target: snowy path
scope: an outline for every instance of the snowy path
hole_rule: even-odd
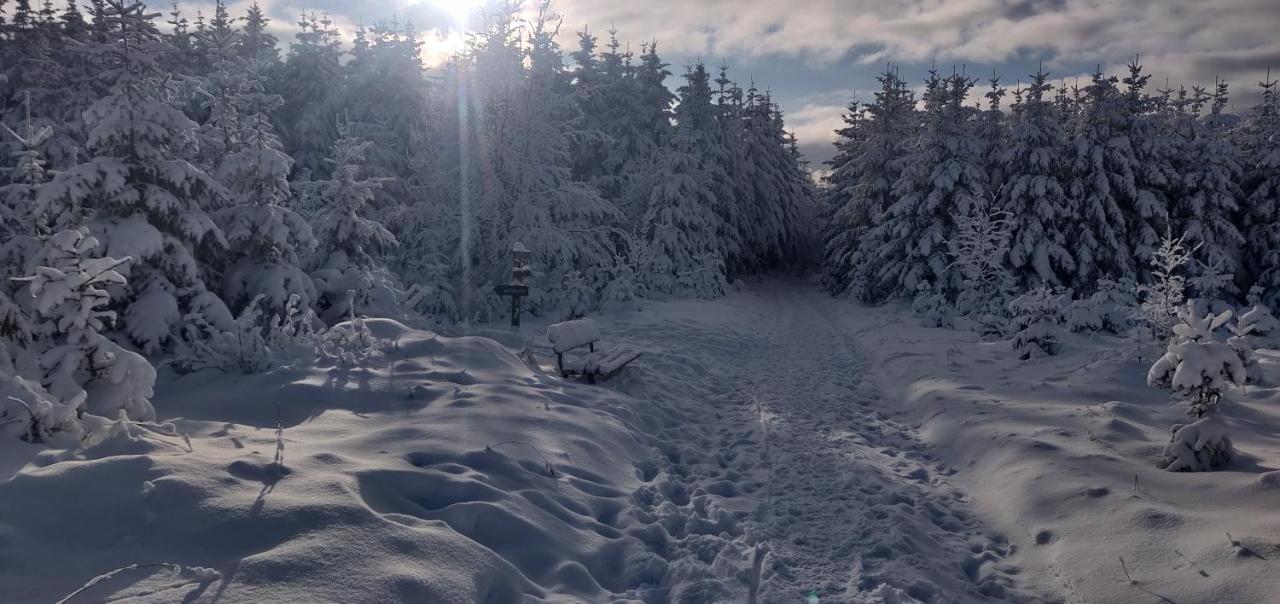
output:
[[[854,329],[832,322],[834,302],[807,283],[766,283],[721,304],[713,313],[695,303],[673,303],[651,321],[624,318],[609,329],[649,349],[644,375],[634,375],[618,387],[634,396],[687,406],[690,422],[663,436],[670,442],[696,444],[668,451],[669,475],[658,479],[660,493],[710,494],[720,506],[747,515],[742,543],[766,542],[771,552],[761,570],[759,602],[795,602],[813,590],[826,602],[901,600],[904,594],[922,601],[959,601],[1017,597],[1007,586],[1014,569],[1001,564],[1009,548],[985,538],[967,508],[965,496],[946,481],[950,470],[937,462],[911,429],[888,418],[896,405],[881,398]],[[683,495],[674,504],[688,504]]]

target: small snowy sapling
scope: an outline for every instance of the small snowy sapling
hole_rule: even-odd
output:
[[[1062,296],[1056,295],[1047,288],[1038,288],[1015,299],[1009,306],[1015,332],[1012,346],[1022,360],[1055,355],[1059,352],[1061,345],[1058,336]]]
[[[1166,234],[1152,260],[1152,283],[1136,287],[1140,301],[1138,315],[1153,342],[1168,341],[1186,302],[1186,280],[1181,273],[1196,250],[1185,247],[1183,237],[1173,238],[1171,234]]]
[[[1231,312],[1198,317],[1189,303],[1180,323],[1172,327],[1173,336],[1164,355],[1150,368],[1147,378],[1150,386],[1171,391],[1184,399],[1188,406],[1187,414],[1193,421],[1188,424],[1179,424],[1172,427],[1171,441],[1166,447],[1158,467],[1171,471],[1206,471],[1225,467],[1233,458],[1233,449],[1220,408],[1220,401],[1225,389],[1231,386],[1243,386],[1246,381],[1245,368],[1237,352],[1225,343],[1215,340],[1212,334],[1230,319]]]
[[[115,313],[102,309],[111,301],[107,287],[123,287],[126,279],[117,269],[130,262],[130,258],[91,257],[90,253],[100,245],[85,227],[60,232],[51,237],[45,255],[54,266],[40,266],[34,275],[19,280],[26,283],[35,312],[45,320],[39,327],[52,344],[39,355],[38,363],[42,374],[41,381],[50,394],[59,400],[73,402],[77,408],[103,417],[114,418],[123,410],[132,420],[147,421],[154,419],[155,413],[149,401],[156,378],[156,371],[146,359],[106,338],[101,332],[115,319]]]

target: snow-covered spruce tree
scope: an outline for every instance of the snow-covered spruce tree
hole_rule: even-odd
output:
[[[30,114],[30,97],[24,94],[24,104],[29,109],[21,135],[0,123],[0,136],[9,136],[18,146],[14,153],[15,162],[9,174],[10,183],[0,188],[0,266],[12,267],[17,272],[23,270],[38,245],[37,237],[47,234],[47,225],[44,217],[34,211],[36,194],[39,187],[46,182],[48,174],[39,147],[51,137],[52,129],[48,127],[37,128]],[[0,284],[0,293],[11,291],[10,284]]]
[[[1253,341],[1254,324],[1247,322],[1241,318],[1226,327],[1231,334],[1227,339],[1226,343],[1238,355],[1246,377],[1246,383],[1253,384],[1258,383],[1261,378],[1260,370],[1255,352],[1256,347]]]
[[[1149,370],[1147,380],[1151,386],[1170,391],[1183,398],[1188,406],[1187,414],[1193,421],[1189,424],[1179,424],[1172,427],[1170,440],[1157,467],[1171,471],[1208,471],[1222,468],[1231,462],[1234,452],[1220,408],[1221,397],[1229,386],[1241,387],[1246,383],[1246,373],[1240,358],[1230,346],[1214,339],[1213,333],[1230,319],[1231,312],[1197,317],[1189,304],[1180,323],[1176,324],[1166,352]]]
[[[1195,249],[1194,260],[1188,267],[1188,277],[1192,279],[1224,274],[1225,295],[1237,293],[1231,277],[1239,270],[1239,252],[1244,240],[1234,222],[1239,207],[1241,170],[1230,136],[1234,118],[1226,114],[1227,92],[1226,82],[1220,82],[1211,97],[1199,88],[1195,90],[1195,108],[1207,101],[1210,105],[1208,114],[1197,120],[1198,111],[1193,111],[1189,121],[1191,131],[1180,171],[1182,175],[1178,195],[1174,196],[1170,219],[1174,232],[1185,233],[1186,244]],[[1198,297],[1207,297],[1210,292],[1196,291]]]
[[[772,168],[762,163],[765,157],[760,145],[765,141],[755,133],[761,123],[754,115],[761,95],[752,83],[746,92],[728,77],[727,66],[721,64],[718,76],[712,82],[712,113],[716,127],[703,140],[708,149],[714,151],[715,162],[704,162],[715,183],[713,188],[717,201],[715,207],[719,225],[717,238],[722,246],[726,273],[730,278],[758,270],[759,241],[768,229],[766,216],[771,177],[756,170],[768,171]],[[700,89],[693,87],[683,92],[681,102],[700,103]],[[684,113],[683,107],[677,105],[677,113]]]
[[[602,291],[612,273],[612,265],[628,236],[616,225],[622,216],[590,186],[572,179],[570,142],[580,115],[571,94],[571,79],[563,64],[549,12],[545,5],[527,31],[528,45],[520,46],[521,33],[514,6],[491,18],[486,31],[476,37],[457,69],[457,114],[465,118],[457,130],[466,137],[456,198],[470,214],[463,226],[461,298],[466,316],[491,317],[502,311],[504,300],[493,294],[492,285],[509,281],[512,243],[522,242],[532,254],[530,312],[550,312],[561,303],[559,286],[567,273],[579,270],[594,292]]]
[[[891,192],[897,199],[886,211],[885,219],[868,234],[879,247],[874,256],[878,261],[876,284],[902,296],[915,291],[918,283],[927,280],[950,297],[963,289],[963,274],[949,261],[947,245],[955,233],[954,217],[969,214],[986,194],[986,180],[981,158],[981,144],[972,130],[972,114],[977,110],[964,106],[964,100],[974,81],[958,73],[944,79],[933,70],[926,82],[922,131],[907,142],[907,154],[897,161],[902,170]]]
[[[1007,262],[1020,288],[1053,287],[1071,283],[1076,264],[1068,243],[1068,235],[1076,226],[1072,224],[1073,210],[1061,181],[1063,161],[1064,137],[1056,110],[1046,95],[1051,88],[1047,82],[1048,74],[1041,70],[1034,74],[1019,103],[1014,106],[1009,143],[999,158],[1006,183],[1000,190],[998,205],[1009,215],[1011,235]]]
[[[341,45],[339,33],[327,14],[304,14],[300,16],[294,42],[289,46],[289,53],[280,73],[280,90],[284,103],[278,113],[278,117],[286,147],[295,159],[295,169],[312,174],[312,178],[321,179],[328,176],[330,168],[325,161],[338,134],[336,128],[339,114],[334,105],[342,85]]]
[[[988,80],[989,86],[983,96],[987,102],[977,119],[977,134],[981,141],[983,149],[982,156],[987,175],[988,188],[992,191],[1000,191],[1004,185],[1008,176],[1002,156],[1010,141],[1009,121],[1005,111],[1001,109],[1001,104],[1008,91],[1001,86],[998,74],[994,72]]]
[[[1071,219],[1074,226],[1070,235],[1068,248],[1075,251],[1076,269],[1071,286],[1078,291],[1089,292],[1100,279],[1118,280],[1137,276],[1129,244],[1125,208],[1132,207],[1137,194],[1134,178],[1135,159],[1127,133],[1128,112],[1125,97],[1116,89],[1116,79],[1097,71],[1093,76],[1091,84],[1084,89],[1084,95],[1072,126],[1073,138],[1067,160],[1069,167],[1067,193],[1076,212]]]
[[[237,47],[237,55],[241,60],[273,68],[279,64],[279,54],[276,37],[269,30],[269,24],[270,20],[260,6],[258,0],[252,0],[244,18],[243,34],[239,39]]]
[[[1012,346],[1022,360],[1055,355],[1060,351],[1061,345],[1058,334],[1064,296],[1042,287],[1022,295],[1010,302],[1009,307],[1014,334]]]
[[[1162,233],[1170,229],[1169,217],[1171,198],[1176,196],[1180,171],[1174,159],[1180,154],[1176,139],[1171,136],[1160,109],[1161,99],[1150,97],[1145,91],[1150,76],[1143,73],[1137,57],[1127,66],[1128,74],[1122,81],[1123,127],[1116,132],[1117,137],[1126,138],[1132,158],[1133,191],[1131,197],[1119,197],[1125,220],[1127,250],[1131,252],[1135,279],[1145,279],[1145,268],[1151,264]],[[1176,225],[1172,225],[1174,231],[1181,232]],[[1115,149],[1124,153],[1122,145]]]
[[[601,61],[597,54],[597,37],[591,34],[588,28],[578,33],[578,49],[570,54],[574,65],[571,70],[573,94],[580,110],[583,134],[573,141],[573,175],[576,180],[595,184],[607,182],[610,176],[607,165],[613,141],[605,132],[610,120],[605,115],[610,111],[605,97],[607,85],[601,72]],[[632,100],[628,94],[621,97],[624,102]]]
[[[743,150],[743,165],[750,176],[747,180],[753,188],[754,211],[747,215],[756,222],[745,230],[744,241],[748,247],[749,266],[754,271],[782,268],[793,268],[805,260],[809,239],[808,226],[801,219],[813,202],[811,182],[800,161],[798,152],[793,145],[794,140],[786,130],[781,113],[769,94],[753,95],[749,94],[744,113],[745,128],[739,145]]]
[[[92,85],[94,71],[73,47],[86,36],[83,18],[75,4],[69,4],[60,16],[50,4],[22,19],[17,18],[25,5],[16,6],[14,22],[7,27],[0,27],[0,122],[20,132],[30,119],[37,131],[52,127],[52,135],[40,145],[40,152],[49,167],[60,168],[74,163],[78,149],[83,147],[81,112],[102,93]],[[11,141],[4,140],[0,142],[0,165],[3,165]],[[0,134],[0,139],[8,139],[7,135]]]
[[[1096,285],[1095,291],[1087,297],[1083,297],[1072,301],[1063,311],[1065,326],[1073,332],[1095,332],[1102,331],[1118,335],[1127,334],[1132,326],[1137,314],[1136,286],[1131,283],[1115,282],[1101,279]]]
[[[91,253],[100,245],[85,227],[73,230],[64,230],[51,237],[44,255],[47,265],[39,268],[34,276],[24,278],[27,293],[33,297],[32,307],[40,319],[36,327],[44,347],[38,358],[41,384],[55,400],[78,411],[114,419],[123,411],[131,420],[146,421],[154,419],[155,413],[149,401],[156,376],[155,370],[143,357],[122,347],[101,334],[115,317],[115,313],[105,309],[110,299],[107,289],[124,285],[127,281],[118,269],[133,262],[130,258],[93,257]]]
[[[687,126],[682,126],[662,154],[663,162],[644,219],[640,238],[644,245],[638,270],[649,290],[662,294],[673,294],[707,298],[722,296],[726,285],[722,260],[716,242],[716,225],[719,219],[713,210],[715,201],[708,178],[701,170],[695,152],[696,142]]]
[[[216,264],[221,268],[222,282],[220,290],[226,303],[239,313],[252,301],[259,300],[270,310],[282,309],[291,297],[298,297],[303,307],[310,308],[316,301],[315,289],[311,279],[303,269],[303,261],[317,245],[308,223],[291,208],[292,193],[288,178],[292,164],[268,117],[282,102],[281,97],[264,92],[264,66],[256,61],[228,67],[227,83],[233,89],[228,98],[231,120],[219,126],[225,139],[225,154],[218,159],[213,176],[227,189],[231,203],[213,215],[228,241],[228,252]]]
[[[208,214],[225,200],[219,184],[184,158],[191,156],[196,125],[176,107],[173,97],[173,80],[160,70],[158,58],[168,50],[141,5],[125,0],[103,0],[100,35],[104,41],[84,42],[83,49],[100,70],[98,76],[109,92],[86,111],[87,156],[83,162],[57,174],[37,195],[37,205],[58,229],[86,223],[102,242],[108,256],[134,258],[129,268],[133,278],[112,306],[123,309],[124,327],[130,338],[148,353],[166,346],[185,312],[199,309],[225,315],[217,300],[207,294],[198,258],[211,258],[226,247],[224,237]]]
[[[1271,340],[1280,340],[1280,320],[1275,317],[1269,307],[1263,302],[1265,290],[1258,286],[1254,286],[1250,291],[1247,300],[1250,309],[1240,315],[1238,323],[1242,329],[1248,329],[1250,334],[1274,344]]]
[[[606,286],[619,242],[625,240],[624,233],[615,226],[621,217],[616,208],[591,188],[572,181],[570,169],[571,153],[568,139],[581,117],[571,97],[571,77],[565,69],[553,22],[560,18],[551,13],[549,0],[541,6],[538,18],[531,23],[527,42],[529,68],[523,112],[523,131],[516,135],[525,160],[518,168],[515,192],[518,197],[512,215],[510,237],[527,245],[536,258],[543,257],[548,273],[562,280],[576,271],[580,273],[591,293],[593,307],[599,292]],[[540,295],[547,296],[555,289],[549,284]],[[549,296],[547,306],[563,304]],[[536,308],[536,296],[530,296],[531,310]],[[533,150],[535,140],[540,151]]]
[[[0,439],[16,437],[34,443],[43,443],[53,441],[65,441],[68,446],[77,441],[83,433],[77,417],[75,404],[59,400],[48,393],[40,383],[23,377],[18,371],[4,346],[0,343]]]
[[[825,241],[825,287],[834,294],[849,292],[862,300],[876,302],[891,296],[895,291],[874,277],[878,268],[877,255],[886,241],[871,238],[870,233],[885,220],[884,213],[893,201],[891,190],[900,170],[899,158],[904,154],[903,140],[910,140],[914,130],[915,100],[913,94],[894,69],[888,69],[877,77],[880,87],[873,102],[861,106],[855,101],[844,118],[845,127],[837,132],[836,154],[830,163],[831,173],[826,179],[826,198],[823,202],[830,214]],[[878,236],[890,234],[879,229]]]
[[[673,118],[672,107],[675,97],[663,82],[671,74],[666,63],[658,56],[656,42],[650,42],[643,45],[639,64],[634,67],[634,111],[629,117],[635,128],[635,137],[622,170],[621,190],[616,205],[631,224],[638,224],[647,209],[648,201],[657,182],[655,177],[662,150],[673,134]]]
[[[1242,256],[1251,282],[1262,288],[1262,303],[1275,308],[1280,306],[1280,91],[1268,71],[1268,77],[1260,84],[1262,100],[1260,104],[1252,109],[1241,129],[1239,149],[1243,159],[1243,192],[1246,196],[1242,217],[1246,240]]]
[[[351,135],[369,141],[365,166],[369,176],[388,179],[376,194],[382,207],[402,203],[414,196],[415,171],[433,169],[423,158],[427,141],[423,140],[432,110],[429,104],[429,86],[421,60],[421,45],[411,24],[381,23],[360,31],[362,40],[353,50],[352,58],[345,66],[346,75],[340,99],[343,117]]]
[[[648,111],[642,110],[642,103],[654,101],[641,92],[637,66],[633,64],[633,56],[629,49],[624,50],[615,30],[610,30],[608,43],[599,56],[595,92],[592,97],[601,111],[583,111],[584,117],[597,114],[599,131],[608,137],[608,145],[600,163],[601,171],[591,179],[606,200],[611,202],[628,217],[640,218],[645,208],[628,205],[627,191],[641,175],[642,168],[653,158],[659,143],[650,131]],[[665,107],[669,110],[669,99]]]
[[[331,151],[334,166],[331,178],[317,184],[322,205],[314,230],[319,244],[312,273],[318,294],[317,307],[320,318],[331,325],[351,316],[353,306],[362,314],[394,316],[398,302],[394,277],[377,261],[377,256],[397,245],[395,238],[383,225],[368,217],[368,206],[382,180],[364,178],[362,168],[369,143],[350,136],[343,125]]]
[[[721,259],[720,270],[731,271],[742,267],[745,245],[737,216],[739,197],[745,190],[742,182],[734,180],[733,171],[740,159],[730,147],[726,136],[738,126],[728,127],[722,117],[728,108],[716,105],[709,74],[704,63],[698,62],[686,70],[684,85],[677,89],[679,100],[674,113],[677,130],[689,139],[689,150],[698,164],[699,185],[710,191],[711,208],[717,218],[713,223],[713,243]]]

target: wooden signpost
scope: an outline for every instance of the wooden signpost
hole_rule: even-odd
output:
[[[511,283],[495,285],[494,291],[497,295],[511,296],[511,327],[520,327],[520,311],[521,299],[529,294],[527,281],[532,272],[529,265],[531,254],[520,241],[512,245],[512,259],[513,263]]]

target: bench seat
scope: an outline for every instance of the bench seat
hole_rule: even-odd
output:
[[[595,344],[600,340],[600,332],[591,319],[579,319],[549,326],[547,334],[557,358],[557,368],[563,377],[578,375],[586,377],[593,384],[598,377],[607,379],[625,366],[639,357],[640,353],[627,350],[618,350],[606,352],[597,351]],[[584,347],[588,348],[588,353],[567,359],[565,353]]]

